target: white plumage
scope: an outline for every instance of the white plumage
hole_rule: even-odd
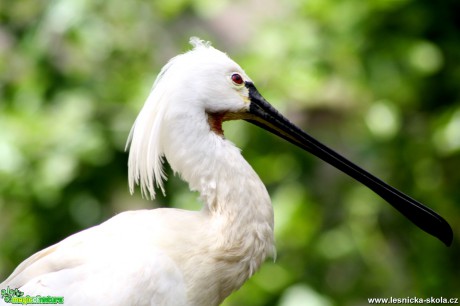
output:
[[[190,189],[200,193],[204,208],[198,212],[175,209],[161,209],[134,211],[122,213],[99,225],[73,235],[25,260],[0,287],[20,288],[26,295],[63,296],[67,305],[218,305],[232,292],[237,289],[256,271],[267,256],[274,254],[273,237],[273,212],[266,188],[235,146],[219,133],[220,114],[246,112],[249,107],[248,89],[232,81],[232,75],[236,73],[249,80],[243,70],[226,55],[200,40],[193,38],[194,49],[171,60],[162,70],[130,133],[129,185],[132,192],[137,182],[145,195],[155,196],[155,185],[163,189],[162,157],[166,157],[173,170],[189,183]]]
[[[223,53],[196,38],[192,38],[193,50],[172,59],[161,71],[130,133],[129,184],[131,192],[138,183],[144,195],[154,198],[156,186],[164,192],[163,183],[165,176],[162,169],[163,157],[167,159],[173,170],[189,183],[190,189],[199,192],[203,203],[203,209],[197,212],[174,209],[161,209],[125,212],[118,215],[102,224],[73,235],[27,259],[1,284],[0,288],[20,288],[26,295],[63,296],[67,305],[154,305],[207,306],[218,305],[232,292],[240,287],[260,266],[267,256],[274,256],[273,211],[266,188],[235,146],[223,137],[222,122],[226,120],[243,119],[268,130],[329,163],[366,185],[423,230],[450,245],[454,233],[448,223],[432,210],[385,183],[322,144],[287,120],[262,97],[242,68]]]

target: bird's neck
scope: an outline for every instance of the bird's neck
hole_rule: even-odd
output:
[[[168,129],[175,138],[169,138],[164,148],[165,155],[173,170],[181,175],[183,179],[189,183],[190,189],[199,192],[204,203],[203,213],[209,214],[216,231],[220,237],[216,237],[216,247],[220,247],[224,253],[243,258],[252,258],[249,264],[249,275],[255,271],[266,256],[273,255],[273,210],[267,190],[255,172],[242,156],[240,150],[218,133],[213,132],[206,118],[199,118],[197,114],[180,116],[172,120]]]

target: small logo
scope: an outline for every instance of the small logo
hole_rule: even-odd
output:
[[[29,304],[64,304],[64,297],[46,296],[39,296],[41,295],[35,296],[24,296],[24,292],[20,291],[17,287],[15,290],[8,287],[5,289],[1,289],[1,295],[2,299],[7,303],[16,304],[20,304],[24,305]]]

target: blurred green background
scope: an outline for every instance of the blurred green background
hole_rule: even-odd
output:
[[[198,209],[197,194],[189,192],[186,184],[169,174],[166,197],[160,196],[153,202],[141,198],[139,190],[130,197],[127,186],[127,155],[123,150],[129,130],[160,68],[173,56],[189,49],[189,36],[198,36],[225,51],[243,67],[267,99],[297,124],[322,141],[401,190],[433,208],[446,218],[454,228],[454,242],[450,248],[418,229],[377,196],[340,172],[272,135],[244,122],[231,122],[224,125],[227,138],[235,142],[266,184],[273,199],[278,255],[276,262],[267,261],[259,272],[238,291],[225,301],[224,305],[366,305],[369,297],[460,297],[460,291],[460,64],[460,23],[454,19],[460,10],[459,1],[399,0],[326,0],[250,1],[176,0],[138,1],[39,0],[35,1],[0,1],[0,279],[6,278],[21,260],[75,232],[99,223],[124,210],[162,206]]]

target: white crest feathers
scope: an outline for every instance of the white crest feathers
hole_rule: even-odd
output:
[[[129,149],[128,171],[129,189],[132,194],[136,185],[140,185],[142,195],[155,199],[155,187],[160,189],[165,195],[163,181],[167,179],[163,169],[163,164],[164,154],[161,142],[162,128],[162,123],[168,104],[165,96],[166,82],[161,82],[167,72],[174,64],[177,59],[184,55],[178,55],[170,60],[161,70],[156,79],[145,103],[131,129],[125,149]],[[196,37],[190,37],[190,44],[194,47],[192,51],[203,48],[212,48],[210,42],[204,41]]]

